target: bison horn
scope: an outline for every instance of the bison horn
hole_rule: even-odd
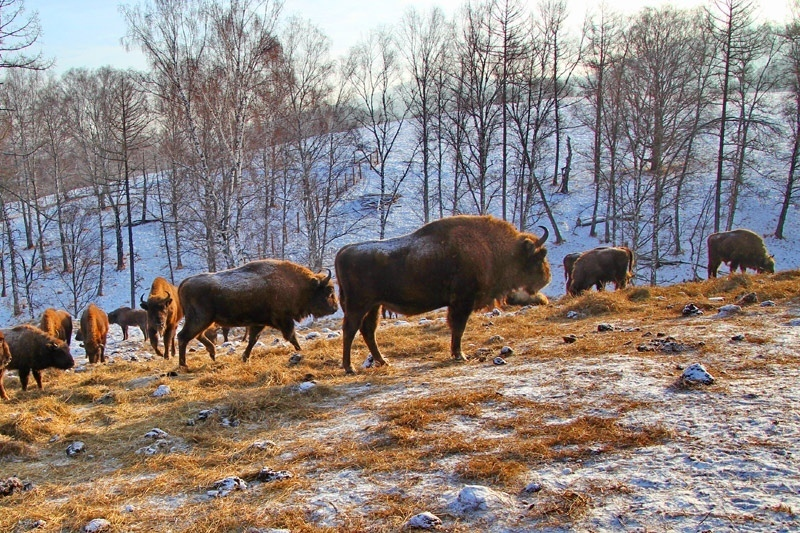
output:
[[[326,268],[325,270],[327,270],[327,277],[323,280],[322,285],[324,285],[328,283],[331,280],[332,274],[331,270]]]
[[[537,247],[543,246],[549,236],[549,232],[547,228],[543,226],[539,226],[543,231],[543,235],[537,242]]]

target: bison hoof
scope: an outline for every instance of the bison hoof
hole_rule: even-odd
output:
[[[460,352],[461,353],[455,354],[453,354],[453,359],[456,361],[467,361],[468,359],[468,357],[464,354]]]
[[[350,367],[345,367],[345,371],[346,375],[355,375],[356,372],[352,366],[348,366]]]

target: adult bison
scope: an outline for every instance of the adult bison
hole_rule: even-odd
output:
[[[103,310],[92,302],[83,312],[80,319],[80,338],[76,334],[76,340],[82,341],[84,346],[89,363],[105,362],[105,351],[109,326],[109,321],[108,316]]]
[[[44,331],[64,341],[70,346],[73,329],[73,322],[70,313],[64,310],[58,310],[54,308],[47,308],[42,314],[40,321],[39,328]]]
[[[5,340],[5,336],[1,330],[0,333],[0,398],[7,400],[9,399],[4,387],[4,377],[5,371],[11,359],[11,354],[8,346]]]
[[[215,360],[215,346],[202,333],[213,323],[221,327],[244,326],[248,328],[249,340],[242,359],[246,362],[260,333],[267,325],[280,330],[283,335],[297,350],[301,349],[296,337],[294,323],[310,315],[318,317],[329,315],[337,311],[338,305],[330,272],[315,274],[305,267],[286,261],[264,259],[248,263],[240,267],[214,273],[205,273],[186,278],[178,287],[178,295],[185,314],[185,323],[178,336],[180,366],[186,366],[185,354],[187,343],[196,337],[206,347],[211,358]]]
[[[137,327],[141,330],[145,340],[147,340],[147,311],[140,309],[132,309],[126,306],[123,306],[108,313],[108,318],[109,324],[116,324],[121,327],[123,335],[123,340],[128,340],[128,327]]]
[[[23,392],[27,390],[29,374],[32,372],[39,389],[43,389],[41,374],[41,370],[52,367],[65,370],[74,367],[74,362],[69,347],[64,341],[31,325],[24,324],[2,331],[11,356],[7,369],[17,369]]]
[[[571,279],[567,289],[568,294],[578,295],[594,286],[600,291],[604,289],[605,283],[614,282],[616,289],[625,288],[628,282],[633,276],[634,256],[632,251],[626,247],[599,247],[582,253],[575,262],[571,274]]]
[[[376,364],[387,364],[376,344],[375,335],[381,306],[403,315],[413,315],[444,307],[448,307],[448,320],[451,330],[451,354],[455,360],[466,360],[461,350],[461,340],[470,314],[517,288],[523,288],[532,295],[549,283],[551,276],[544,245],[548,235],[546,228],[542,237],[520,232],[510,223],[488,216],[456,216],[429,223],[411,234],[383,241],[373,241],[348,245],[338,252],[335,263],[344,318],[343,327],[343,367],[348,374],[354,373],[351,361],[351,348],[356,332],[360,330]]]
[[[159,355],[168,359],[170,355],[175,356],[175,333],[179,322],[184,316],[183,309],[179,300],[177,288],[162,277],[156,277],[152,283],[150,292],[147,301],[140,297],[140,305],[147,313],[147,335],[155,352]],[[163,337],[164,353],[162,354],[158,347],[159,334]]]
[[[708,257],[708,278],[715,278],[720,264],[725,263],[730,265],[730,271],[734,272],[738,267],[743,274],[748,267],[760,273],[766,272],[774,274],[775,268],[774,257],[769,254],[761,237],[752,231],[745,229],[737,229],[730,231],[710,234],[707,239]]]

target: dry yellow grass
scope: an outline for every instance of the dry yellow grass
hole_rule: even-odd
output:
[[[529,472],[549,463],[579,460],[662,444],[675,438],[671,429],[657,425],[630,425],[625,418],[651,406],[622,397],[606,397],[600,406],[584,399],[592,383],[560,400],[508,393],[509,383],[470,377],[488,365],[504,343],[513,346],[519,362],[581,361],[587,358],[639,357],[644,362],[667,362],[671,367],[687,360],[686,354],[638,353],[635,347],[660,333],[677,337],[704,333],[702,328],[680,314],[689,301],[709,311],[720,304],[707,298],[720,295],[727,304],[752,291],[760,298],[789,301],[800,293],[800,272],[783,272],[774,276],[733,276],[702,282],[564,297],[546,305],[496,317],[477,312],[470,320],[464,339],[465,352],[474,360],[464,365],[449,358],[449,331],[440,313],[430,313],[431,323],[390,327],[394,320],[384,321],[376,336],[391,366],[363,371],[353,378],[340,369],[341,341],[305,341],[302,362],[289,366],[287,348],[256,349],[249,363],[241,363],[241,350],[212,362],[202,349],[189,354],[190,371],[170,377],[177,361],[114,362],[82,373],[47,371],[44,391],[20,391],[17,378],[7,378],[6,387],[12,399],[0,406],[0,471],[33,482],[34,490],[0,499],[0,531],[15,531],[39,518],[48,522],[39,531],[78,531],[92,518],[105,517],[116,531],[245,531],[249,528],[281,527],[294,531],[397,531],[408,518],[428,503],[414,489],[432,476],[454,476],[465,483],[481,483],[520,493]],[[397,489],[377,491],[362,511],[337,508],[334,520],[320,522],[307,503],[321,484],[330,490],[344,471],[381,487],[390,479]],[[570,524],[609,493],[628,490],[618,485],[548,493],[525,516],[539,525]],[[235,474],[253,486],[220,499],[205,496],[216,480]],[[172,452],[150,456],[135,453],[154,442],[143,435],[156,426],[167,432]],[[293,472],[294,478],[270,484],[254,481],[263,466]],[[751,331],[741,345],[767,348],[775,342],[772,335]],[[691,347],[695,354],[728,347],[728,336]],[[65,456],[66,445],[81,439],[88,452],[73,458]],[[764,361],[747,358],[728,372],[745,374]],[[354,346],[354,361],[359,364],[368,352],[359,336]],[[318,384],[311,392],[299,393],[295,386],[311,378]],[[153,398],[152,391],[162,383],[174,391],[164,398]],[[775,357],[768,364],[799,366],[794,357]],[[454,519],[443,530],[470,531],[470,526]],[[600,370],[592,379],[614,379],[613,370]],[[599,322],[613,323],[614,331],[597,332]],[[209,408],[214,411],[202,421],[197,415]],[[548,382],[534,382],[537,388],[558,386]],[[568,311],[579,312],[579,319],[567,319]],[[562,339],[571,333],[577,337],[572,344]],[[442,464],[451,465],[452,471],[438,472]],[[536,378],[519,373],[519,381]],[[271,446],[253,447],[268,440]]]

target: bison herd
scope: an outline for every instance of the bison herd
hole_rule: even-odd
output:
[[[191,339],[199,339],[214,360],[216,329],[236,327],[246,327],[247,344],[242,358],[246,362],[261,331],[268,326],[276,329],[299,351],[294,323],[309,316],[322,317],[335,313],[341,304],[343,319],[342,368],[352,375],[351,350],[356,333],[360,332],[377,365],[388,364],[374,338],[382,310],[410,316],[446,307],[451,337],[451,356],[456,360],[466,360],[460,345],[470,313],[518,293],[536,295],[552,278],[545,245],[549,233],[545,227],[541,236],[518,231],[512,224],[489,216],[455,216],[428,223],[409,235],[381,241],[369,241],[345,246],[336,254],[335,267],[339,290],[338,302],[330,271],[315,273],[293,262],[268,259],[250,262],[238,268],[189,276],[176,287],[160,276],[153,280],[147,299],[140,297],[141,310],[121,307],[107,314],[93,303],[82,312],[75,338],[83,343],[89,363],[104,362],[109,324],[118,324],[127,340],[127,327],[139,327],[155,352],[165,358],[174,357],[176,331],[180,367],[186,367],[186,348]],[[75,365],[69,348],[73,329],[71,314],[50,307],[43,312],[38,327],[26,324],[0,331],[0,398],[9,399],[2,383],[6,368],[17,370],[23,391],[27,389],[30,372],[41,390],[41,371],[46,368],[69,369]],[[617,289],[625,288],[633,276],[635,261],[633,252],[625,246],[606,246],[564,256],[563,263],[567,295],[579,295],[594,286],[599,292],[611,281]],[[721,263],[729,264],[732,273],[737,269],[774,273],[776,263],[757,234],[744,229],[711,234],[708,238],[708,277],[715,277]],[[159,349],[159,337],[163,338],[163,352]]]

